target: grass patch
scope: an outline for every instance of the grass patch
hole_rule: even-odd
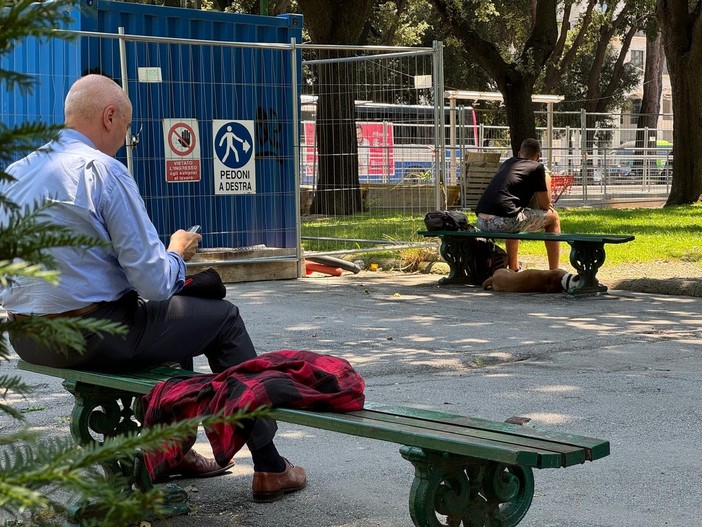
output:
[[[633,234],[637,238],[631,243],[606,245],[607,264],[666,262],[680,261],[702,263],[702,203],[693,205],[662,208],[598,209],[581,208],[559,210],[563,232],[603,234]],[[310,217],[302,221],[302,237],[362,239],[392,242],[421,242],[427,240],[417,235],[417,230],[424,229],[424,213],[412,215],[388,212],[382,213],[360,213],[351,217]],[[361,249],[369,245],[356,241],[343,243],[324,240],[302,240],[306,251],[327,251],[343,249]],[[520,255],[545,256],[543,242],[520,242]],[[562,260],[567,263],[569,251],[567,244],[562,250]],[[473,215],[469,213],[469,221],[473,220]],[[418,256],[413,254],[411,260],[415,260]]]
[[[330,251],[342,249],[362,249],[366,247],[375,247],[379,243],[365,243],[351,240],[368,240],[390,244],[410,241],[415,242],[427,241],[415,233],[424,227],[424,214],[410,215],[390,211],[370,213],[366,212],[347,216],[332,217],[326,216],[311,216],[303,219],[302,224],[303,247],[307,251]],[[324,238],[348,239],[346,242],[331,241]]]
[[[637,239],[626,244],[606,246],[607,261],[614,264],[633,263],[669,262],[681,261],[702,263],[702,204],[661,208],[612,209],[569,209],[560,211],[562,232],[569,232],[608,234],[633,234]],[[538,244],[531,243],[535,249],[539,249]]]

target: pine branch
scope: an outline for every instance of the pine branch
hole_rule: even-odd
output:
[[[6,400],[9,392],[21,395],[26,395],[30,389],[18,376],[1,375],[0,378],[0,400]],[[15,419],[20,421],[24,420],[23,414],[11,406],[0,401],[0,414],[6,414]],[[0,354],[0,359],[2,359],[4,355]]]
[[[21,212],[16,206],[8,211],[6,222],[0,225],[0,266],[3,266],[3,272],[0,276],[0,284],[4,286],[11,281],[12,276],[29,276],[42,278],[52,283],[57,283],[57,277],[49,271],[56,264],[48,249],[59,247],[85,247],[103,245],[100,241],[85,235],[76,235],[69,228],[51,223],[46,220],[45,211],[56,205],[50,202],[43,204],[36,204],[32,207],[27,206]],[[48,269],[44,269],[35,266],[42,266]]]
[[[105,478],[95,464],[121,459],[131,461],[137,452],[151,451],[190,436],[200,420],[190,420],[171,426],[143,430],[141,434],[107,439],[103,445],[96,444],[81,448],[71,439],[54,439],[42,442],[37,441],[37,435],[25,429],[11,434],[0,434],[0,509],[21,522],[31,513],[33,526],[55,523],[54,513],[66,513],[67,504],[77,499],[98,499],[98,505],[91,502],[92,522],[103,527],[114,527],[136,523],[148,510],[158,515],[162,510],[162,496],[158,490],[143,492],[124,492],[123,478]],[[62,247],[80,248],[99,244],[98,240],[76,235],[67,229],[52,224],[44,214],[50,203],[32,208],[20,206],[4,196],[0,196],[2,223],[0,227],[0,286],[5,287],[14,278],[26,277],[42,279],[56,284],[58,279],[50,249]],[[9,53],[25,38],[67,38],[67,33],[57,33],[55,28],[65,26],[70,19],[69,8],[76,0],[41,2],[34,0],[14,0],[3,4],[0,13],[0,58]],[[84,346],[83,333],[123,333],[125,329],[114,323],[92,319],[30,317],[3,324],[3,331],[11,331],[33,339],[37,342],[68,353],[81,353]],[[0,124],[0,166],[4,166],[22,152],[33,149],[39,140],[45,141],[56,132],[57,127],[35,124],[26,124],[13,128]],[[22,93],[31,93],[35,79],[22,73],[0,69],[0,90],[16,90]],[[6,400],[7,393],[27,393],[28,387],[15,377],[3,375],[0,379],[1,400]],[[9,358],[9,346],[6,339],[0,339],[0,361]],[[226,419],[231,421],[266,414],[262,411],[249,414],[241,413]],[[0,411],[21,418],[17,411],[3,403]],[[11,181],[12,177],[0,168],[0,183]],[[201,420],[205,426],[213,426],[218,418],[214,416]]]
[[[0,446],[4,446],[13,445],[22,442],[26,442],[26,443],[35,441],[39,438],[39,433],[25,428],[13,433],[8,435],[0,435]]]
[[[157,450],[190,437],[199,424],[206,427],[221,423],[238,423],[243,419],[263,417],[269,414],[269,409],[264,408],[251,412],[242,410],[231,416],[214,415],[203,418],[188,419],[168,426],[158,426],[143,430],[138,434],[129,434],[107,439],[102,444],[96,443],[80,448],[71,440],[55,438],[39,443],[23,443],[11,445],[0,459],[0,508],[17,518],[26,508],[35,511],[65,511],[66,497],[55,499],[51,496],[59,489],[74,497],[90,497],[91,515],[100,518],[101,525],[125,525],[143,517],[144,511],[150,511],[157,515],[162,512],[162,500],[157,488],[152,492],[123,494],[121,490],[126,482],[122,477],[105,478],[96,467],[96,463],[133,459],[137,452],[148,452]]]
[[[12,50],[17,43],[28,36],[40,38],[49,36],[66,39],[75,38],[64,33],[57,35],[54,30],[58,27],[64,27],[72,21],[69,7],[76,3],[75,0],[57,0],[53,2],[36,2],[32,0],[18,0],[14,2],[3,2],[3,8],[0,12],[0,56]],[[10,90],[16,87],[25,92],[31,91],[34,80],[16,72],[0,71],[0,78]]]
[[[13,331],[21,334],[37,343],[51,348],[60,353],[83,353],[85,342],[84,333],[123,335],[127,334],[127,328],[118,323],[102,319],[65,317],[50,318],[37,316],[19,319],[6,323],[4,327],[5,331]]]
[[[6,287],[12,281],[12,277],[22,276],[42,279],[53,285],[58,285],[59,273],[55,271],[46,270],[43,265],[36,265],[23,261],[12,262],[7,260],[2,260],[0,263],[0,286]],[[0,234],[3,232],[0,228]]]
[[[8,163],[14,159],[18,153],[23,153],[35,150],[38,143],[44,142],[56,135],[58,131],[62,128],[61,125],[49,125],[41,123],[23,123],[12,128],[0,123],[0,144],[4,145],[0,152],[0,161],[4,164]],[[2,171],[3,179],[10,177]],[[0,69],[0,79],[5,73]]]

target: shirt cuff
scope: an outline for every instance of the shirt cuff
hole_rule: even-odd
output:
[[[174,259],[177,265],[177,270],[176,279],[174,283],[172,294],[175,294],[181,291],[183,287],[185,282],[186,270],[186,265],[181,255],[174,251],[167,251],[170,256]]]

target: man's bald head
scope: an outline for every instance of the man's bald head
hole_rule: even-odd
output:
[[[66,98],[64,107],[66,123],[68,125],[75,121],[95,119],[107,105],[113,105],[121,111],[127,110],[131,113],[131,104],[125,92],[117,83],[105,76],[96,74],[90,74],[77,80],[70,89]]]
[[[113,156],[124,143],[125,133],[131,122],[132,105],[123,89],[111,79],[102,75],[92,74],[78,79],[71,87],[66,97],[64,107],[66,127],[74,129],[82,133],[92,140],[98,149]]]

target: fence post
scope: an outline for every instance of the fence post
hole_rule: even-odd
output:
[[[304,277],[304,271],[302,263],[301,220],[301,201],[302,197],[300,171],[301,167],[300,162],[300,133],[301,127],[299,111],[300,100],[300,96],[298,88],[298,76],[296,56],[297,52],[296,42],[296,38],[292,37],[290,41],[291,86],[292,96],[292,121],[294,129],[293,136],[293,152],[294,180],[296,231],[296,242],[295,253],[297,260],[297,278]]]
[[[553,137],[553,103],[548,101],[547,106],[547,139],[548,143],[547,162],[548,169],[551,171],[553,168],[553,143],[552,145]]]
[[[587,118],[585,109],[581,107],[581,157],[582,161],[581,166],[581,172],[583,195],[583,199],[585,203],[588,201],[587,182],[587,176],[588,168],[587,163],[588,159],[587,140]]]
[[[121,72],[122,87],[127,97],[129,97],[127,60],[126,49],[126,43],[124,38],[125,32],[125,28],[121,26],[118,29],[118,34],[121,35],[118,41],[119,43],[120,64]],[[128,171],[133,175],[133,149],[131,128],[131,124],[126,132],[126,137],[125,141],[126,145],[126,158]]]
[[[435,129],[435,207],[438,211],[446,208],[447,198],[447,189],[445,185],[445,127],[444,96],[443,89],[444,85],[443,70],[443,44],[439,41],[433,41],[433,73]]]

